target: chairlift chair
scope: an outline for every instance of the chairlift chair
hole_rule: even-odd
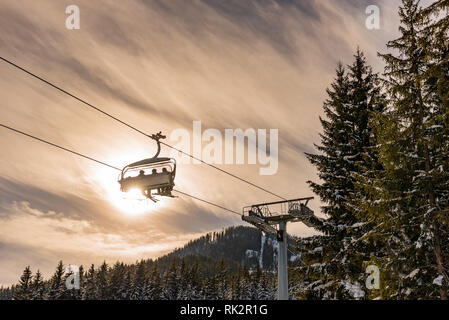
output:
[[[156,135],[152,135],[152,138],[156,140],[158,145],[158,150],[156,154],[153,158],[143,160],[130,164],[123,168],[119,176],[119,183],[121,187],[121,191],[126,193],[134,189],[140,190],[145,197],[155,202],[157,201],[154,197],[155,195],[162,196],[173,197],[172,193],[176,172],[176,162],[173,158],[158,157],[161,149],[159,139],[166,137],[159,133]]]

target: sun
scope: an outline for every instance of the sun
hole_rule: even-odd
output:
[[[100,168],[92,175],[92,179],[95,184],[95,188],[98,193],[123,213],[132,216],[142,215],[162,206],[164,201],[159,201],[155,203],[144,196],[141,191],[137,189],[133,189],[126,193],[120,192],[120,186],[118,182],[118,173],[106,168]]]
[[[132,215],[139,215],[149,211],[153,208],[156,204],[144,197],[141,191],[137,189],[133,189],[126,193],[120,192],[120,190],[116,191],[116,190],[110,192],[109,200],[121,211],[127,214]],[[116,188],[119,189],[118,182]]]

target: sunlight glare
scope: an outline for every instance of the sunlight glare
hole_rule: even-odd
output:
[[[131,215],[140,215],[152,211],[156,208],[161,208],[164,202],[162,199],[156,203],[146,198],[139,189],[133,189],[126,193],[120,192],[120,186],[118,182],[118,174],[107,168],[100,168],[94,172],[94,182],[96,185],[95,190],[101,197],[106,199],[122,212]]]

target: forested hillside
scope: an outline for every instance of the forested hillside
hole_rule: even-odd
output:
[[[166,257],[161,258],[160,261],[173,256],[179,257],[183,257],[191,255],[204,255],[216,259],[227,259],[249,268],[255,268],[258,266],[262,269],[275,271],[277,267],[277,241],[273,235],[264,235],[258,229],[242,226],[231,227],[219,232],[210,233],[198,239],[191,241],[182,248],[175,250]],[[299,256],[293,255],[291,251],[287,254],[290,260],[295,260]],[[290,237],[289,242],[290,246],[294,246],[295,242],[294,238]]]
[[[0,299],[131,299],[135,300],[158,299],[274,299],[276,295],[276,240],[271,236],[265,236],[255,228],[241,226],[228,228],[220,232],[209,233],[198,239],[190,241],[186,246],[156,260],[143,260],[134,264],[116,263],[112,266],[105,263],[99,266],[80,267],[80,290],[66,290],[66,278],[71,275],[66,273],[63,262],[59,263],[51,279],[44,279],[38,270],[34,274],[30,267],[26,267],[17,285],[7,289],[0,289]]]

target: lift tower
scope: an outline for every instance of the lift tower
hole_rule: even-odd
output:
[[[316,218],[313,211],[307,207],[308,202],[314,198],[312,196],[307,198],[303,198],[266,203],[253,205],[243,208],[242,220],[255,226],[263,232],[275,235],[277,239],[278,243],[278,300],[288,300],[288,284],[287,261],[288,236],[287,233],[287,222],[302,222],[307,225],[310,225],[310,221]],[[274,228],[278,225],[278,229]]]

